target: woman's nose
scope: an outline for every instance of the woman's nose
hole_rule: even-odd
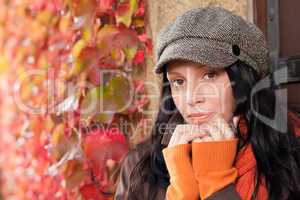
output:
[[[202,93],[201,92],[196,90],[198,89],[198,90],[200,89],[196,87],[196,88],[191,87],[187,89],[186,94],[186,101],[188,105],[193,106],[197,104],[197,103],[201,103],[205,101],[205,96],[200,94]]]

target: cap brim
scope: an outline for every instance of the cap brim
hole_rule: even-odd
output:
[[[232,64],[239,59],[232,53],[232,47],[229,43],[219,42],[214,40],[197,38],[182,38],[184,39],[177,40],[169,44],[163,51],[158,61],[155,66],[154,73],[160,74],[163,70],[165,64],[172,60],[179,59],[184,60],[191,61],[207,66],[217,68],[224,68]]]

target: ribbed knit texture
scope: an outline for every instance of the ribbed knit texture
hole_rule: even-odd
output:
[[[227,140],[216,141],[196,142],[192,142],[192,156],[193,166],[197,174],[199,172],[203,173],[207,172],[223,170],[227,170],[231,168],[233,164],[234,158],[235,156],[238,139],[234,138],[235,139]]]
[[[198,183],[200,195],[201,199],[205,199],[211,195],[215,192],[223,188],[229,184],[234,182],[237,176],[237,170],[233,167],[233,163],[235,155],[238,140],[236,137],[235,139],[220,141],[196,142],[192,142],[192,165],[195,172],[195,176]]]
[[[216,141],[207,142],[177,145],[163,150],[163,154],[171,179],[169,187],[167,189],[167,200],[175,200],[184,199],[188,200],[196,199],[201,195],[201,199],[205,199],[218,190],[229,183],[234,182],[235,188],[242,200],[250,200],[254,190],[254,184],[256,169],[256,161],[253,152],[252,146],[249,144],[241,149],[238,154],[234,166],[232,166],[233,156],[234,158],[237,139]],[[288,111],[288,119],[291,123],[297,136],[300,136],[300,117],[295,113]],[[258,193],[258,200],[268,200],[268,194],[264,177],[262,177],[262,182],[259,186]],[[242,116],[239,126],[242,134],[247,134],[247,128],[245,119]],[[190,157],[189,151],[192,151],[192,160]]]
[[[164,157],[170,176],[170,185],[167,189],[166,194],[167,199],[172,200],[172,199],[181,200],[197,200],[199,196],[198,185],[194,175],[194,172],[192,167],[191,160],[189,155],[191,150],[191,144],[180,144],[175,146],[163,149],[163,153]]]
[[[232,163],[235,155],[237,139],[232,139],[229,140],[201,142],[189,144],[182,144],[163,149],[163,155],[171,178],[169,188],[168,186],[166,196],[168,200],[191,199],[196,199],[200,196],[203,200],[231,183],[235,183],[235,188],[243,200],[249,200],[254,190],[254,178],[256,162],[251,146],[247,145],[238,155],[236,164],[232,167]],[[267,191],[264,184],[260,185],[258,194],[259,200],[263,200],[267,199]],[[192,159],[190,158],[189,151],[192,150]]]

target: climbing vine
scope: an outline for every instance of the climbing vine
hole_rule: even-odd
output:
[[[0,2],[0,91],[2,97],[0,101],[1,116],[0,165],[1,194],[4,199],[112,199],[115,190],[119,165],[123,157],[133,144],[142,140],[145,135],[141,129],[145,120],[144,112],[149,102],[143,77],[152,52],[152,44],[145,31],[145,2],[140,0],[5,0]]]

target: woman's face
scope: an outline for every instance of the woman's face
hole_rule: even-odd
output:
[[[200,124],[210,119],[214,114],[219,113],[229,123],[232,119],[235,106],[234,98],[229,78],[225,70],[223,69],[214,69],[194,62],[179,60],[173,60],[167,64],[167,77],[169,81],[174,102],[177,108],[188,124]]]

